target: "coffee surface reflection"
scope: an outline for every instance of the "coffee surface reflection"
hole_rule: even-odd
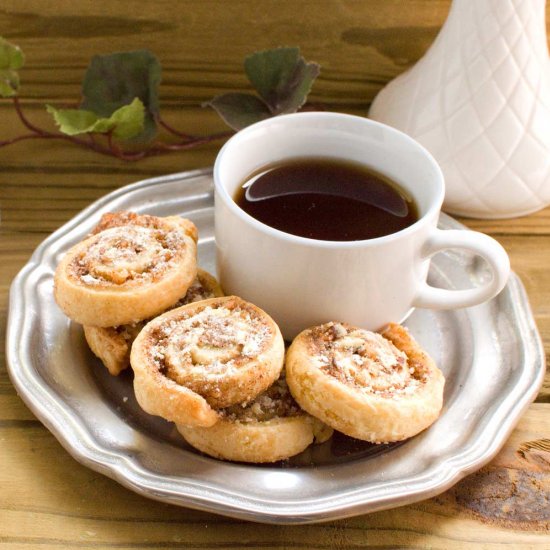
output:
[[[350,241],[370,239],[392,234],[413,224],[419,218],[416,205],[395,182],[363,165],[339,159],[321,158],[302,158],[266,167],[247,178],[239,188],[234,198],[237,205],[254,218],[269,226],[290,234],[313,239],[335,241]]]

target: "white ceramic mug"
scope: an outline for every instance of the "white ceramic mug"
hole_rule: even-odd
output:
[[[403,321],[415,306],[441,309],[471,306],[492,298],[504,287],[509,274],[509,260],[505,251],[495,240],[481,233],[462,230],[440,230],[436,227],[444,195],[444,182],[441,170],[431,155],[413,139],[392,128],[365,118],[335,113],[301,113],[275,117],[247,127],[231,138],[220,151],[214,166],[215,198],[215,229],[218,274],[225,293],[237,295],[258,305],[271,315],[280,326],[285,338],[290,339],[305,328],[331,320],[342,321],[371,330],[378,330],[387,323]],[[292,235],[263,224],[243,211],[233,200],[237,190],[251,174],[270,164],[302,157],[330,157],[359,162],[391,178],[412,196],[418,207],[419,219],[409,227],[384,237],[355,241],[323,241]],[[483,257],[492,269],[492,279],[478,288],[462,290],[446,290],[429,286],[426,282],[431,255],[449,248],[467,249]]]

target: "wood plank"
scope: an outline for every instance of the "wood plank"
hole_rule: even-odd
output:
[[[550,242],[546,236],[522,236],[501,235],[496,236],[508,253],[511,259],[512,269],[519,275],[526,290],[537,326],[542,339],[546,356],[546,375],[541,389],[537,398],[538,402],[550,403],[550,269]]]
[[[238,1],[222,3],[212,0],[178,2],[177,8],[168,0],[148,4],[135,0],[121,4],[102,0],[87,4],[57,0],[55,13],[45,10],[42,4],[32,0],[4,0],[0,14],[0,27],[7,38],[21,45],[28,57],[23,80],[30,96],[64,100],[77,96],[85,66],[93,54],[147,47],[158,54],[164,67],[163,96],[179,104],[183,101],[200,102],[223,90],[242,89],[246,82],[242,72],[243,57],[253,51],[284,45],[300,45],[306,58],[320,62],[324,70],[315,91],[315,99],[331,102],[335,100],[352,104],[369,102],[382,84],[421,56],[435,37],[448,12],[450,0],[409,0],[406,11],[399,0],[323,0],[321,10],[317,0],[264,0],[260,2]]]
[[[30,410],[26,406],[20,397],[16,393],[12,385],[13,391],[11,395],[0,393],[0,422],[9,421],[34,421],[36,419]]]
[[[496,505],[483,508],[478,505],[481,495],[466,496],[466,487],[459,485],[450,493],[424,502],[392,510],[314,526],[284,527],[258,525],[150,501],[127,490],[113,481],[77,464],[39,423],[26,419],[0,422],[0,439],[6,452],[1,454],[0,483],[4,490],[0,494],[0,543],[8,544],[85,546],[154,548],[186,546],[200,548],[312,548],[342,548],[401,546],[420,548],[431,547],[457,549],[474,544],[476,548],[497,548],[504,544],[526,547],[542,545],[547,541],[548,509],[538,508],[543,517],[535,522],[518,521],[517,509],[525,511],[526,491],[510,495],[510,487],[503,483],[496,485],[493,500],[505,507],[504,512]],[[547,423],[548,405],[533,405],[522,419],[510,442],[492,464],[493,470],[503,475],[523,475],[538,482],[544,489],[550,481],[550,469],[542,470],[516,454],[520,444],[538,438]],[[6,404],[0,399],[0,419],[4,417]],[[540,492],[533,491],[531,497],[540,499]]]
[[[480,231],[494,236],[503,235],[515,235],[519,234],[530,235],[548,235],[550,232],[550,207],[547,207],[535,213],[525,216],[510,219],[492,220],[486,220],[467,218],[456,218],[472,230]]]
[[[460,482],[450,490],[436,499],[440,504],[453,506],[470,516],[506,527],[528,529],[535,528],[545,531],[550,528],[550,509],[548,498],[550,494],[550,438],[540,438],[540,434],[547,433],[546,415],[550,405],[533,405],[528,412],[541,410],[544,414],[537,419],[531,416],[532,424],[528,427],[534,431],[529,433],[526,422],[521,421],[506,443],[502,450],[490,464]],[[533,438],[533,432],[539,435]]]
[[[192,150],[179,152],[160,157],[152,157],[133,163],[104,156],[69,143],[46,140],[33,140],[18,143],[0,150],[0,207],[2,211],[2,223],[0,231],[52,232],[96,199],[126,184],[160,175],[211,166],[222,142],[204,145]],[[199,107],[191,110],[191,114],[181,113],[185,130],[199,134],[216,133],[228,129],[214,112],[206,112]],[[0,119],[6,122],[3,127],[12,137],[20,132],[18,121],[11,108],[3,107],[0,111]],[[41,108],[37,107],[29,110],[29,117],[47,128],[49,115]]]
[[[127,162],[97,154],[68,143],[39,140],[16,143],[0,150],[0,207],[2,211],[2,222],[0,231],[13,231],[18,230],[52,232],[82,209],[101,196],[126,184],[148,178],[176,172],[212,166],[223,140],[186,151],[146,159],[136,162]],[[505,220],[488,220],[458,219],[472,229],[485,232],[494,236],[517,235],[550,235],[550,207],[529,216]],[[227,128],[214,112],[198,108],[169,111],[168,118],[179,128],[203,135],[224,132]],[[0,106],[0,118],[4,123],[1,132],[6,132],[6,137],[13,137],[22,132],[17,117],[10,106]],[[50,127],[48,116],[40,106],[34,106],[28,111],[33,120],[46,127]],[[349,113],[357,114],[361,112],[347,109]]]
[[[546,438],[550,413],[550,368],[536,404],[531,406],[496,459],[443,495],[411,506],[316,526],[280,527],[258,525],[153,502],[76,463],[18,398],[5,369],[5,336],[8,287],[12,279],[42,239],[96,199],[121,186],[149,177],[212,165],[221,142],[180,153],[128,163],[76,148],[65,142],[35,140],[0,149],[0,488],[0,548],[234,548],[324,548],[347,549],[363,547],[466,548],[545,548],[549,545],[550,443]],[[386,82],[413,64],[428,49],[446,16],[452,0],[275,0],[221,2],[217,0],[159,0],[147,3],[135,0],[125,2],[57,0],[54,9],[36,0],[3,0],[0,7],[2,35],[22,46],[28,59],[21,73],[23,106],[33,121],[52,127],[43,107],[46,102],[61,106],[74,103],[79,98],[82,75],[93,54],[148,47],[158,55],[164,69],[160,93],[163,116],[183,131],[208,134],[226,129],[216,114],[200,107],[201,103],[224,91],[251,91],[241,68],[244,57],[252,51],[282,45],[299,45],[307,59],[319,62],[323,69],[310,97],[328,110],[365,116],[371,99]],[[469,227],[494,235],[509,252],[513,268],[523,279],[547,353],[550,357],[550,207],[535,214],[511,220],[461,220]],[[23,132],[9,100],[0,100],[0,141]]]
[[[418,60],[432,43],[448,12],[451,0],[408,0],[405,9],[401,0],[322,0],[322,10],[317,0],[266,0],[251,2],[244,0],[222,3],[216,0],[179,1],[176,10],[170,0],[164,0],[146,4],[137,0],[120,3],[98,0],[92,3],[57,0],[55,14],[35,0],[4,0],[0,12],[0,25],[6,38],[19,44],[27,54],[27,64],[22,73],[25,97],[73,102],[78,97],[84,69],[94,54],[148,47],[160,57],[164,71],[162,90],[163,100],[178,105],[199,103],[222,91],[243,89],[248,86],[242,70],[244,56],[258,50],[284,45],[299,45],[307,59],[319,62],[323,69],[312,96],[317,101],[363,105],[368,104],[382,85]]]

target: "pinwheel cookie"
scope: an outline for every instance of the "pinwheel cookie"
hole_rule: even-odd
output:
[[[110,327],[134,323],[161,313],[184,295],[196,276],[196,248],[197,230],[191,222],[175,216],[164,218],[123,212],[105,215],[94,234],[70,249],[57,267],[54,279],[54,295],[58,304],[68,317],[84,325]]]
[[[300,453],[313,442],[322,443],[332,435],[332,429],[303,411],[292,398],[283,374],[279,379],[263,393],[244,406],[237,404],[220,411],[220,420],[211,427],[204,428],[177,426],[179,431],[189,444],[208,455],[226,460],[257,463],[272,462],[285,459]]]
[[[423,351],[404,327],[392,323],[380,334],[353,327],[343,323],[330,322],[304,331],[297,336],[288,350],[286,364],[287,380],[292,394],[301,407],[330,426],[352,437],[376,443],[399,441],[417,434],[433,423],[439,415],[442,406],[444,377],[431,358]]]
[[[120,325],[116,327],[106,327],[84,326],[84,333],[89,346],[95,355],[101,360],[112,375],[117,375],[129,366],[131,346],[136,337],[148,321],[144,320],[131,324]],[[215,297],[224,296],[221,288],[215,278],[207,272],[199,268],[196,279],[188,289],[184,297],[174,304],[170,309],[176,308],[186,304]]]
[[[217,409],[250,401],[266,389],[279,377],[284,362],[284,343],[278,327],[268,315],[257,307],[235,296],[230,296],[195,302],[168,312],[154,319],[143,328],[132,346],[130,362],[134,373],[134,389],[138,402],[145,411],[184,426],[211,426],[220,419]]]

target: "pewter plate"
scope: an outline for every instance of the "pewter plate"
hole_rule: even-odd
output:
[[[536,395],[544,374],[544,360],[541,342],[520,280],[515,274],[498,297],[481,306],[455,311],[416,310],[405,323],[442,369],[447,380],[442,414],[436,423],[423,433],[399,445],[375,447],[339,435],[289,461],[268,466],[225,463],[205,456],[189,448],[169,423],[142,413],[133,396],[131,372],[112,378],[86,347],[81,328],[63,315],[53,300],[52,289],[54,268],[65,251],[88,234],[103,212],[125,209],[162,216],[180,214],[194,221],[200,232],[199,265],[215,272],[212,177],[209,169],[147,180],[119,189],[96,202],[42,242],[11,286],[7,344],[8,369],[12,380],[24,402],[79,462],[120,482],[124,486],[156,500],[265,523],[307,523],[335,519],[411,503],[438,494],[490,460],[497,453],[521,415]],[[430,284],[450,288],[467,288],[489,276],[483,262],[468,254],[449,252],[434,257],[430,271]],[[464,228],[457,222],[443,214],[440,221],[441,228]]]

